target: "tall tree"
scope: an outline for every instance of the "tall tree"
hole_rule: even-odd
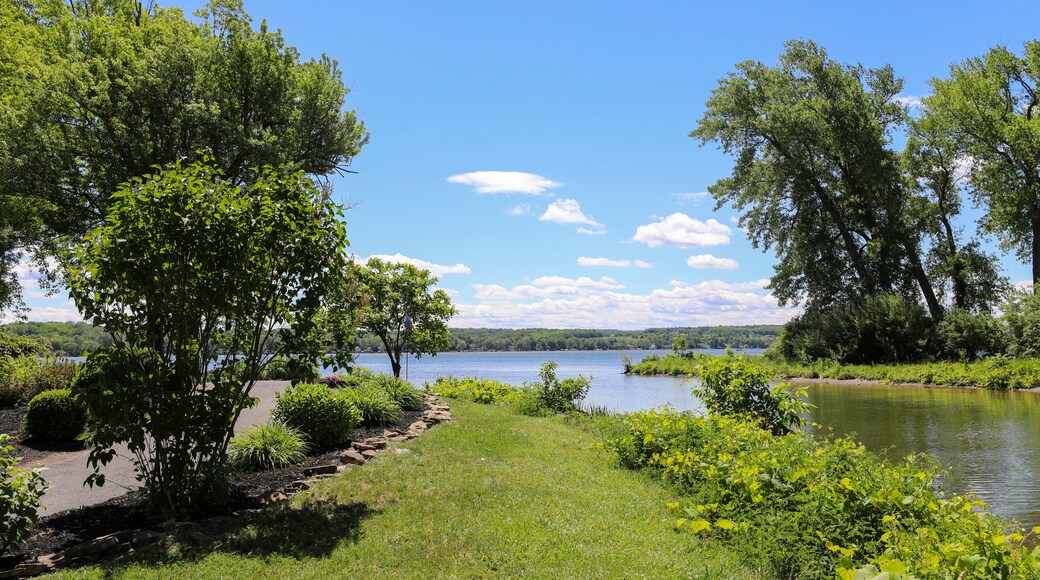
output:
[[[706,104],[706,112],[691,136],[704,143],[715,142],[737,159],[732,174],[709,188],[719,207],[730,203],[743,212],[739,220],[756,247],[774,248],[779,259],[770,286],[782,304],[805,299],[809,306],[824,306],[877,293],[896,293],[911,297],[923,296],[932,316],[941,317],[942,309],[923,266],[920,234],[905,226],[907,200],[898,155],[889,148],[891,133],[903,123],[907,113],[894,99],[903,86],[890,67],[875,69],[844,65],[829,59],[825,51],[810,41],[790,41],[775,68],[753,61],[738,64],[735,72],[722,79]]]
[[[278,165],[316,177],[344,170],[368,139],[363,123],[343,107],[347,93],[336,61],[326,56],[302,62],[299,53],[263,22],[255,29],[240,0],[213,0],[190,21],[180,10],[127,0],[73,1],[49,0],[3,0],[4,57],[0,75],[0,195],[32,200],[40,210],[47,241],[53,244],[77,238],[103,221],[111,202],[110,196],[122,184],[177,160],[196,160],[203,151],[211,154],[228,183],[248,184],[257,178],[256,168]]]
[[[1018,56],[1000,45],[982,57],[976,57],[951,66],[949,79],[932,79],[933,94],[924,99],[924,117],[949,131],[967,165],[972,196],[988,210],[980,222],[985,230],[996,235],[1002,248],[1014,252],[1023,262],[1031,262],[1034,291],[1040,291],[1040,41],[1025,42],[1023,56]]]
[[[380,339],[390,359],[392,371],[395,377],[401,376],[402,354],[413,354],[417,359],[426,353],[435,356],[438,351],[449,349],[450,343],[447,323],[456,312],[447,293],[439,289],[434,290],[437,280],[430,272],[409,264],[393,264],[371,257],[365,265],[352,268],[349,276],[356,278],[361,299],[359,329],[363,333],[373,334]],[[406,316],[411,325],[406,324]]]

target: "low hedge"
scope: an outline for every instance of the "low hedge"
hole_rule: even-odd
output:
[[[86,427],[87,415],[85,406],[73,396],[69,389],[52,389],[41,392],[30,401],[27,408],[22,429],[27,436],[38,439],[52,441],[73,441],[83,433]]]

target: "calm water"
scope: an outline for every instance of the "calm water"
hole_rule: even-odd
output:
[[[953,476],[952,487],[959,492],[974,491],[991,506],[992,511],[1013,518],[1031,527],[1040,523],[1040,395],[959,389],[880,386],[810,385],[809,401],[817,407],[813,419],[842,433],[854,433],[869,448],[890,453],[897,458],[912,452],[927,452],[937,457]],[[630,377],[622,375],[622,357],[628,355],[636,361],[650,353],[646,351],[571,351],[563,352],[449,353],[408,362],[409,379],[418,385],[442,375],[478,376],[516,384],[536,380],[540,365],[547,360],[557,361],[559,378],[581,375],[594,379],[586,402],[619,411],[650,409],[667,403],[680,410],[703,410],[698,400],[691,395],[688,382],[672,377]],[[358,363],[375,371],[390,372],[386,354],[360,354]]]

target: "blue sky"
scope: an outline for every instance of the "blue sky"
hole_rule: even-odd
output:
[[[824,46],[835,60],[875,67],[890,64],[905,81],[905,97],[927,95],[929,78],[946,74],[950,64],[980,54],[1001,43],[1018,51],[1023,41],[1036,38],[1040,4],[1033,2],[956,2],[858,3],[834,2],[465,2],[296,2],[246,0],[245,7],[257,23],[264,18],[307,58],[326,53],[339,61],[349,93],[348,104],[365,122],[372,140],[351,165],[358,174],[335,179],[338,200],[356,205],[347,213],[349,239],[357,257],[380,255],[416,261],[437,273],[460,311],[452,326],[644,328],[653,326],[782,323],[798,310],[780,307],[762,286],[772,272],[774,257],[753,249],[734,223],[732,209],[713,210],[714,202],[702,192],[731,171],[732,161],[711,146],[703,147],[686,135],[694,129],[710,92],[737,62],[752,59],[774,64],[787,39],[808,38]],[[63,296],[42,299],[30,272],[23,275],[30,320],[77,320],[75,309]],[[1028,268],[1009,255],[1001,261],[1013,283],[1029,278]],[[201,2],[170,3],[192,11]]]

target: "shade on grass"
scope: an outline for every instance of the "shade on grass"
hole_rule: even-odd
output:
[[[427,577],[670,577],[752,578],[758,575],[742,570],[731,554],[686,532],[676,532],[665,504],[674,499],[664,487],[642,475],[613,467],[596,434],[561,420],[518,416],[504,408],[452,401],[455,420],[402,445],[409,453],[384,452],[376,461],[324,482],[293,501],[296,509],[272,510],[251,522],[233,525],[225,535],[212,541],[177,544],[148,552],[128,568],[89,569],[78,573],[98,577],[111,573],[136,577],[355,577],[378,578]]]

